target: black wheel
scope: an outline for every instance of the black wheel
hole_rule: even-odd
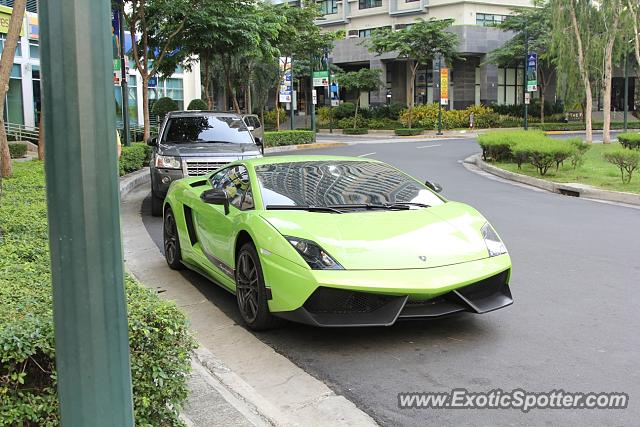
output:
[[[160,197],[158,197],[152,190],[151,195],[151,210],[152,216],[157,217],[163,216],[162,215],[162,211],[164,199]]]
[[[278,325],[279,319],[272,315],[268,309],[266,290],[262,271],[258,255],[254,245],[250,243],[246,243],[240,250],[237,260],[235,273],[237,302],[242,318],[249,328],[256,331],[269,329]]]
[[[163,228],[163,242],[165,258],[167,263],[171,269],[178,270],[183,268],[181,261],[181,255],[179,239],[175,218],[171,209],[168,207],[164,215]]]

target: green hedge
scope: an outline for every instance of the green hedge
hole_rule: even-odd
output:
[[[56,388],[55,349],[52,313],[51,282],[43,162],[21,162],[14,165],[14,176],[3,181],[4,191],[3,202],[0,206],[0,300],[2,304],[0,315],[0,425],[54,426],[59,424]],[[136,424],[140,426],[181,426],[178,416],[181,405],[187,394],[186,380],[190,367],[190,352],[196,345],[188,331],[187,320],[174,303],[160,299],[155,292],[128,278],[126,284],[129,338]]]
[[[546,136],[540,131],[504,131],[488,132],[479,136],[478,142],[482,149],[482,155],[485,160],[501,162],[515,162],[519,167],[526,162],[531,163],[537,170],[540,175],[544,176],[550,168],[555,165],[556,171],[564,161],[571,159],[574,168],[580,163],[582,156],[587,149],[580,139],[573,138],[566,140],[554,139]]]
[[[623,133],[618,135],[618,140],[624,148],[633,149],[640,149],[640,133]]]
[[[208,105],[204,100],[196,98],[191,101],[188,105],[187,110],[209,110]]]
[[[119,160],[119,175],[122,176],[128,173],[134,172],[141,169],[147,165],[151,151],[150,147],[144,143],[134,143],[130,146],[123,146],[121,156]]]
[[[315,134],[313,131],[303,130],[289,130],[287,131],[279,131],[265,132],[264,137],[264,141],[265,147],[269,147],[291,145],[309,144],[315,142]]]
[[[422,128],[399,128],[395,129],[395,134],[399,136],[413,136],[422,134],[425,130]]]
[[[530,125],[530,127],[546,131],[580,131],[586,129],[584,122],[569,122],[567,123],[535,123]],[[624,129],[624,122],[611,122],[611,130],[617,130]],[[603,122],[593,122],[592,125],[592,130],[603,130]],[[633,122],[629,122],[628,127],[638,126],[638,124]]]
[[[12,158],[21,158],[25,156],[27,152],[27,145],[23,144],[15,143],[9,143],[8,145],[11,159]]]
[[[351,127],[347,128],[342,128],[342,133],[346,135],[359,135],[368,134],[368,129],[366,128],[356,128]]]
[[[474,115],[474,126],[477,128],[489,128],[497,126],[500,116],[490,108],[481,105],[477,106],[470,106],[463,110],[450,110],[442,109],[442,123],[444,129],[468,128],[470,123],[469,119],[472,112]],[[437,103],[414,106],[412,116],[412,127],[420,127],[432,130],[436,128],[438,121],[439,108]],[[400,116],[400,121],[404,126],[408,126],[409,116],[409,111],[407,108]]]

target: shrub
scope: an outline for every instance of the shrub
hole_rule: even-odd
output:
[[[204,100],[200,99],[193,99],[188,105],[187,110],[207,110],[209,109],[207,104]]]
[[[399,136],[413,136],[422,134],[425,130],[422,128],[399,128],[395,129],[395,134]]]
[[[291,145],[309,144],[315,142],[315,134],[313,131],[303,130],[289,130],[285,131],[281,131],[265,132],[264,141],[265,147],[269,147]]]
[[[150,147],[143,143],[135,143],[129,146],[123,146],[121,156],[119,160],[119,175],[121,176],[141,169],[146,166],[151,152]]]
[[[544,139],[544,134],[540,132],[518,130],[516,131],[506,131],[488,132],[479,136],[478,142],[482,149],[483,160],[504,161],[511,160],[513,155],[512,149],[518,142],[525,141],[537,142]]]
[[[355,116],[355,104],[350,102],[346,102],[334,107],[332,107],[334,120],[338,120]]]
[[[436,127],[438,118],[438,106],[435,102],[430,104],[426,104],[414,106],[412,116],[412,126],[421,127],[425,129],[432,130]],[[404,127],[408,126],[409,116],[409,110],[405,109],[400,115],[400,121]]]
[[[350,135],[357,135],[368,134],[368,129],[366,128],[343,128],[342,130],[343,134]]]
[[[537,169],[539,174],[543,177],[547,173],[549,168],[555,163],[557,169],[561,163],[572,155],[575,149],[572,145],[560,140],[554,140],[549,138],[538,140],[531,140],[518,143],[513,149],[515,155],[521,158],[525,158]]]
[[[622,133],[618,135],[618,140],[624,148],[633,149],[640,149],[640,133]]]
[[[21,158],[25,156],[27,152],[27,145],[19,143],[9,143],[8,146],[11,158]]]
[[[154,116],[158,116],[159,120],[162,121],[167,113],[178,110],[178,105],[175,101],[168,97],[162,97],[157,100],[154,104],[150,113]]]
[[[469,113],[465,110],[443,110],[442,118],[443,128],[446,129],[465,128],[469,127]]]
[[[623,184],[624,182],[629,183],[631,180],[633,172],[638,168],[640,161],[640,152],[622,149],[616,149],[603,155],[606,161],[613,164],[619,168]],[[625,180],[625,173],[626,172],[627,177]]]
[[[358,127],[359,128],[364,128],[368,127],[368,120],[361,116],[358,116],[357,121],[355,121],[354,117],[349,117],[338,120],[337,127],[341,129]],[[356,124],[354,125],[354,120]]]
[[[402,103],[390,103],[392,104],[377,105],[370,107],[369,112],[369,116],[373,119],[388,119],[396,121],[399,120],[400,114],[406,109],[406,105]]]
[[[482,105],[471,105],[465,110],[467,114],[466,121],[467,122],[465,126],[468,126],[470,112],[474,112],[474,126],[477,128],[491,128],[497,126],[500,118],[500,116],[490,108]]]
[[[403,125],[399,121],[387,118],[377,119],[369,119],[368,124],[369,129],[395,129],[400,127]]]
[[[572,145],[575,149],[571,156],[571,163],[574,170],[578,167],[582,165],[584,161],[584,155],[591,147],[590,145],[585,143],[581,138],[576,137],[574,138],[569,138],[564,141]]]
[[[59,422],[56,389],[55,351],[52,309],[52,296],[47,225],[47,211],[44,188],[44,174],[42,162],[22,162],[14,166],[14,176],[3,181],[5,202],[0,205],[0,298],[2,305],[0,317],[0,424],[33,426],[38,425],[56,426]],[[186,377],[190,369],[190,352],[196,345],[188,331],[186,318],[172,302],[161,300],[156,293],[127,278],[126,291],[135,416],[137,425],[181,426],[178,413],[187,392]]]
[[[264,113],[264,123],[265,129],[271,130],[275,130],[276,126],[276,117],[277,113],[275,109],[271,110]],[[282,122],[284,115],[281,110],[280,118],[281,122]]]
[[[465,128],[469,126],[469,116],[472,111],[474,114],[474,126],[477,128],[487,128],[494,127],[498,124],[500,117],[490,108],[481,105],[475,106],[468,106],[465,110],[442,110],[442,119],[443,129]],[[433,103],[416,106],[413,110],[413,125],[431,130],[437,128],[438,118],[438,103]],[[400,116],[400,121],[404,126],[408,126],[408,110],[404,110]]]
[[[330,122],[330,118],[332,117],[332,108],[331,108],[327,106],[325,106],[317,108],[316,113],[317,122],[318,126],[328,126]]]

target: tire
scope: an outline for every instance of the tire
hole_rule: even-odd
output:
[[[151,212],[152,216],[157,217],[163,216],[162,215],[163,211],[162,213],[164,199],[160,197],[157,196],[152,189],[151,196]]]
[[[266,291],[263,274],[259,258],[255,246],[251,243],[246,243],[241,248],[237,257],[235,277],[236,285],[236,298],[241,316],[245,324],[251,329],[255,331],[259,331],[271,329],[275,327],[280,323],[280,319],[271,314],[268,307]]]
[[[179,236],[174,216],[170,207],[168,207],[164,215],[163,226],[163,243],[165,259],[170,268],[176,270],[180,270],[184,268],[183,264],[181,262],[181,254]]]

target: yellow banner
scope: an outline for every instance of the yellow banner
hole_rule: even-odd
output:
[[[440,101],[441,105],[447,105],[449,96],[449,68],[440,68]]]
[[[0,11],[0,33],[5,34],[8,32],[9,25],[11,17],[11,13],[5,13],[6,8],[2,8],[2,11]],[[23,22],[20,35],[23,36],[24,34],[24,24]]]

